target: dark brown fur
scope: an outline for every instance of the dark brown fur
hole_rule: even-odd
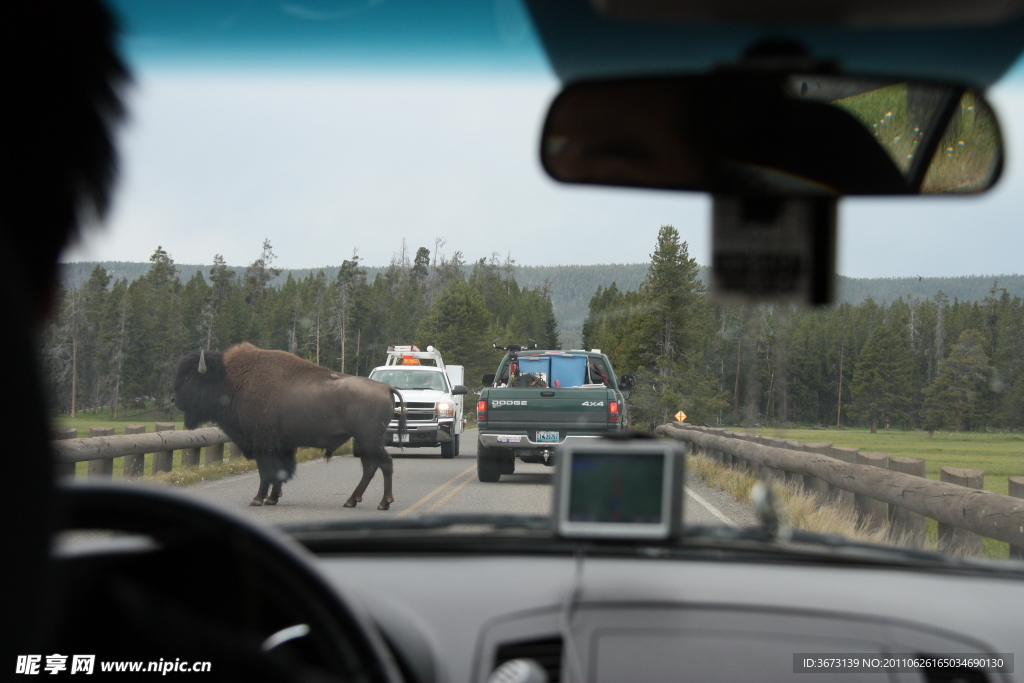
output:
[[[283,351],[265,350],[243,343],[221,352],[203,352],[207,372],[199,373],[200,352],[192,352],[180,361],[175,381],[175,401],[185,413],[185,427],[191,429],[206,421],[218,424],[247,457],[257,461],[261,485],[252,505],[276,504],[281,494],[281,484],[295,474],[295,453],[299,447],[324,448],[327,458],[351,438],[354,442],[354,454],[362,460],[363,478],[344,506],[351,507],[358,503],[378,467],[384,476],[384,495],[378,509],[388,509],[392,500],[392,458],[384,446],[384,434],[395,409],[393,396],[397,396],[402,407],[400,430],[404,430],[404,401],[397,390],[367,378],[337,373]]]

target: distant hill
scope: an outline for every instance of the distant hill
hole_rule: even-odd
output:
[[[581,343],[581,328],[586,317],[590,298],[599,286],[607,286],[614,282],[624,291],[636,290],[641,284],[647,271],[647,264],[614,264],[547,266],[517,266],[516,279],[521,287],[537,288],[550,281],[553,307],[560,326],[560,337],[564,346],[575,347]],[[923,299],[933,297],[941,290],[952,300],[980,300],[987,296],[995,281],[1012,296],[1024,296],[1024,274],[949,277],[871,278],[852,278],[840,276],[839,286],[840,300],[856,304],[870,297],[879,303],[912,298]],[[126,278],[130,283],[147,272],[150,266],[149,262],[98,262],[116,279]],[[77,287],[87,280],[97,262],[76,262],[63,265],[63,280],[66,287]],[[299,280],[322,269],[329,279],[336,277],[338,266],[327,266],[322,268],[288,269],[270,283],[273,287],[283,284],[289,274]],[[179,276],[184,283],[200,270],[207,277],[210,265],[175,264],[179,270]],[[365,267],[370,280],[383,271],[384,267]],[[241,275],[245,266],[231,266]],[[706,279],[706,269],[702,269],[702,279]]]

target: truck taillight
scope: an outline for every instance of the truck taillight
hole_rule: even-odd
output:
[[[486,419],[487,401],[485,400],[479,400],[477,406],[478,419]]]
[[[613,422],[617,422],[619,419],[619,405],[617,401],[609,401],[609,421]]]

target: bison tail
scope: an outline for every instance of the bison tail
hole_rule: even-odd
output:
[[[273,482],[285,482],[291,479],[296,470],[296,463],[295,450],[289,451],[273,451],[261,453],[255,457],[262,478],[266,477]]]
[[[398,390],[393,387],[389,387],[390,390],[398,399],[400,407],[399,414],[399,418],[398,433],[401,434],[407,432],[407,425],[406,408],[403,396]]]

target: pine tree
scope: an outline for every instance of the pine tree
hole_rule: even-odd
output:
[[[336,278],[335,285],[337,292],[335,299],[336,306],[332,320],[333,329],[339,348],[340,369],[343,373],[352,368],[346,364],[350,353],[350,340],[353,320],[359,318],[358,312],[366,291],[366,271],[359,267],[360,258],[354,250],[352,257],[343,261]]]
[[[881,325],[874,328],[860,354],[854,372],[851,387],[853,402],[850,407],[850,412],[868,423],[871,433],[876,433],[878,425],[907,424],[911,417],[910,412],[914,399],[912,386],[913,358],[908,340],[898,332],[886,326]]]
[[[965,330],[960,335],[957,342],[950,348],[947,356],[940,365],[939,373],[934,382],[928,387],[924,404],[924,425],[930,434],[939,429],[952,427],[961,431],[970,429],[972,420],[977,417],[977,410],[991,372],[988,358],[984,351],[985,339],[979,330]]]
[[[638,321],[643,329],[642,337],[648,341],[644,350],[646,366],[660,368],[661,374],[670,374],[678,363],[687,366],[695,365],[707,334],[710,320],[704,286],[699,277],[699,265],[689,256],[687,243],[681,241],[678,231],[668,224],[660,229],[655,250],[652,254],[647,276],[641,288],[644,303],[649,312]]]
[[[111,279],[109,274],[102,266],[97,265],[92,272],[89,279],[81,288],[81,326],[79,330],[77,348],[77,375],[79,379],[80,396],[84,399],[83,405],[91,406],[94,412],[98,411],[103,402],[102,394],[104,365],[105,360],[99,352],[99,339],[106,324],[108,289]]]
[[[200,327],[200,338],[203,348],[208,349],[214,348],[215,338],[214,332],[217,327],[221,311],[230,296],[235,283],[235,271],[228,268],[222,254],[215,254],[210,273],[210,289],[205,306],[201,314]]]
[[[482,296],[468,283],[455,282],[439,296],[435,305],[423,320],[416,336],[420,348],[432,345],[440,350],[449,363],[466,365],[466,377],[474,381],[484,373],[493,371],[488,336],[488,313]]]

